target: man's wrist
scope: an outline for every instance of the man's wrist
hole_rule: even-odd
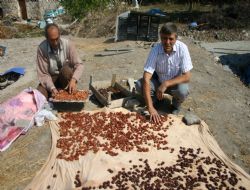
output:
[[[71,81],[77,83],[77,80],[75,78],[71,78]]]
[[[169,81],[167,80],[165,81],[163,82],[165,83],[163,83],[166,88],[168,88],[170,85]]]
[[[154,109],[154,106],[152,105],[148,105],[147,108],[148,110],[153,109]]]
[[[55,88],[56,90],[55,86],[54,86],[50,88],[50,90],[52,93]]]

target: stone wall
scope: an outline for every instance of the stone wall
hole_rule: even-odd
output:
[[[40,16],[39,2],[38,0],[36,1],[32,0],[34,1],[30,0],[26,0],[26,1],[27,17],[31,19],[41,19]]]
[[[0,3],[3,11],[3,15],[4,17],[10,15],[12,15],[17,17],[21,17],[20,9],[18,3],[18,1],[14,0],[2,0]]]
[[[26,3],[27,17],[31,19],[43,19],[43,17],[45,10],[58,8],[59,4],[59,1],[57,0],[27,0],[25,1]],[[0,0],[0,7],[2,7],[4,17],[10,15],[16,16],[17,17],[22,18],[21,13],[21,11],[19,5],[18,0]]]

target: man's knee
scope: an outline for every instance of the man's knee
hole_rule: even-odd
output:
[[[155,96],[155,93],[160,85],[159,81],[155,79],[151,79],[150,82],[150,92],[151,96]],[[143,87],[144,79],[142,78],[140,79],[136,82],[136,89],[139,94],[143,95]]]
[[[189,94],[189,89],[188,84],[179,84],[177,87],[177,92],[174,96],[180,100],[185,100]]]
[[[138,80],[137,81],[135,85],[136,90],[138,93],[142,95],[143,93],[143,78],[142,78]]]
[[[73,73],[73,69],[68,65],[64,65],[60,71],[59,75],[57,79],[57,80],[59,87],[64,88],[68,85],[69,81],[72,79]]]
[[[43,94],[48,101],[49,95],[49,94],[47,90],[47,89],[40,84],[39,84],[37,88],[37,90]]]
[[[70,80],[72,78],[73,74],[73,69],[68,65],[64,65],[60,71],[60,72],[59,76],[64,78],[68,80]]]

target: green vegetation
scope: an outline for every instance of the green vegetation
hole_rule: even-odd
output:
[[[114,7],[118,5],[122,2],[127,2],[125,3],[131,4],[133,0],[61,0],[61,5],[65,8],[69,15],[73,16],[75,18],[80,18],[80,19],[84,17],[90,12],[95,11],[99,12],[97,11],[103,12],[107,6],[108,5],[114,6]],[[203,9],[208,9],[207,5],[208,6],[215,6],[219,8],[222,8],[224,4],[240,3],[242,4],[250,2],[250,0],[197,0],[138,0],[141,6],[146,5],[152,5],[157,4],[158,8],[160,5],[160,7],[165,5],[172,6],[170,5],[178,6],[179,4],[180,10],[186,10],[190,12]]]
[[[70,15],[76,18],[82,18],[90,11],[97,10],[101,10],[106,7],[109,3],[114,3],[114,0],[61,0],[61,3],[63,7],[67,10]]]

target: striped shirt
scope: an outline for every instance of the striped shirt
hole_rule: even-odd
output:
[[[189,71],[193,68],[190,55],[187,47],[184,43],[177,40],[173,47],[173,52],[169,55],[165,52],[162,43],[160,43],[153,47],[150,52],[148,58],[144,67],[144,71],[148,72],[152,74],[156,72],[158,76],[161,83],[166,80],[169,80],[181,75],[183,73],[185,73]]]

